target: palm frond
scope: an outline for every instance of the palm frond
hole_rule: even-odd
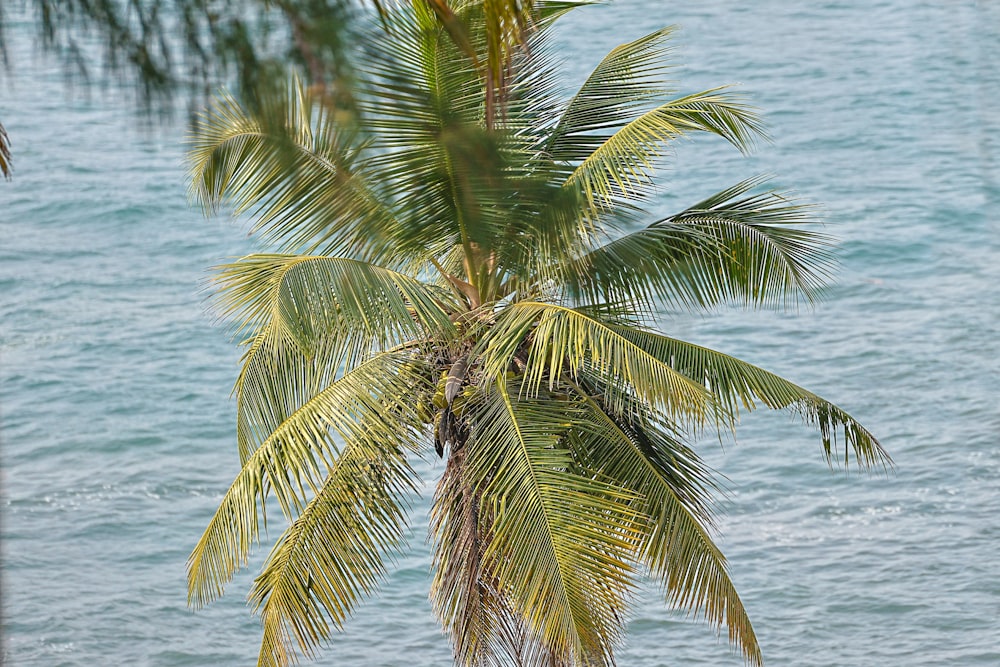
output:
[[[754,137],[763,135],[763,128],[755,113],[737,97],[717,89],[680,98],[663,104],[629,121],[608,137],[584,135],[582,142],[585,155],[566,180],[565,187],[581,189],[595,209],[612,209],[618,201],[640,199],[652,193],[652,177],[659,159],[664,155],[669,142],[693,132],[708,132],[722,137],[746,153],[752,146]]]
[[[248,458],[224,497],[188,561],[189,602],[201,606],[218,597],[236,570],[246,564],[252,545],[258,538],[261,520],[266,523],[265,501],[269,493],[273,493],[286,517],[291,518],[301,513],[309,497],[319,492],[322,482],[342,449],[339,441],[365,443],[368,447],[378,449],[393,443],[411,447],[421,426],[411,403],[414,392],[427,389],[428,378],[408,354],[387,352],[373,357],[331,384],[286,418]]]
[[[251,340],[242,360],[242,365],[233,392],[236,398],[237,424],[237,443],[241,464],[245,464],[252,453],[262,443],[291,415],[332,382],[338,373],[355,366],[362,353],[361,345],[344,346],[343,341],[336,338],[312,345],[308,354],[276,323],[269,323]]]
[[[627,491],[575,471],[570,452],[560,440],[572,429],[572,405],[546,397],[535,399],[518,398],[516,384],[495,383],[476,404],[467,462],[474,492],[479,493],[490,514],[490,540],[482,553],[485,566],[504,587],[502,593],[526,624],[536,661],[522,664],[573,664],[607,665],[622,633],[628,595],[633,586],[631,562],[641,539],[641,519],[630,506],[635,498]]]
[[[517,69],[514,63],[525,55],[532,52],[531,41],[538,31],[549,26],[558,18],[574,8],[594,4],[594,0],[485,0],[481,3],[440,0],[427,0],[426,4],[436,16],[438,21],[467,60],[480,75],[484,106],[493,109],[486,114],[491,117],[502,116],[506,110],[504,105],[509,98],[511,72]]]
[[[437,23],[433,13],[420,2],[402,10],[392,17],[392,40],[381,40],[367,51],[365,70],[371,79],[363,103],[367,127],[374,132],[378,153],[370,162],[384,180],[393,182],[395,191],[407,193],[399,243],[407,247],[437,248],[439,253],[456,244],[470,244],[467,219],[482,212],[474,195],[483,169],[494,173],[497,160],[494,142],[482,126],[484,107],[480,77]]]
[[[847,467],[852,452],[857,463],[864,468],[891,466],[891,460],[875,436],[844,410],[815,394],[783,378],[746,362],[710,349],[658,334],[634,328],[613,327],[620,335],[659,360],[705,387],[729,413],[736,415],[741,407],[748,410],[754,409],[758,402],[771,409],[786,409],[799,414],[806,423],[815,426],[820,430],[825,457],[832,463],[838,456],[838,438],[843,438],[842,462]]]
[[[271,321],[280,327],[307,352],[316,341],[334,333],[364,337],[381,347],[394,345],[410,337],[452,331],[445,293],[407,275],[365,262],[341,257],[296,255],[252,254],[232,263],[216,267],[217,301],[223,317],[231,320],[236,331],[258,330]]]
[[[398,441],[375,442],[361,440],[348,442],[332,467],[321,489],[279,539],[254,583],[249,599],[256,612],[260,614],[264,630],[258,664],[262,667],[282,667],[294,662],[297,652],[314,658],[316,646],[331,636],[333,628],[339,629],[361,599],[371,594],[385,574],[387,554],[395,553],[401,544],[406,523],[406,498],[415,491],[415,476]]]
[[[534,25],[540,32],[552,26],[554,22],[574,9],[601,4],[602,0],[534,0],[530,3],[535,9]],[[527,36],[531,37],[536,34],[529,31]]]
[[[372,159],[373,168],[408,196],[401,209],[401,243],[427,248],[438,258],[459,245],[464,252],[462,278],[484,293],[511,274],[523,278],[551,263],[551,258],[570,252],[580,234],[579,206],[572,194],[558,192],[566,173],[538,155],[541,116],[551,112],[555,105],[554,68],[549,60],[536,54],[519,56],[505,95],[505,113],[493,131],[486,126],[482,82],[476,72],[472,72],[432,18],[415,9],[413,22],[394,31],[394,39],[372,50],[367,67],[375,79],[366,104],[366,123],[375,133],[380,154]],[[468,275],[472,266],[478,266],[484,271]]]
[[[601,378],[608,388],[605,397],[616,414],[627,414],[636,400],[655,406],[678,423],[696,429],[722,421],[729,424],[729,416],[703,384],[692,380],[633,342],[616,327],[580,310],[538,301],[521,301],[510,305],[499,315],[496,325],[483,338],[480,344],[484,374],[497,378],[514,366],[524,366],[523,385],[528,394],[535,394],[546,382],[550,388],[567,372],[574,377],[582,371]]]
[[[534,2],[530,0],[483,0],[482,7],[485,24],[487,79],[487,96],[492,92],[498,97],[502,96],[504,75],[514,53],[522,46],[532,20]],[[490,81],[494,82],[495,91],[490,89]]]
[[[511,281],[507,289],[501,290],[500,296],[504,296],[514,289],[529,290],[543,288],[559,277],[553,272],[567,256],[572,256],[596,234],[592,220],[579,214],[584,203],[579,192],[561,187],[560,180],[551,178],[557,171],[542,165],[533,174],[508,182],[511,189],[518,194],[493,209],[502,212],[503,223],[495,225],[491,246],[497,269],[502,272],[501,279]]]
[[[640,557],[667,592],[668,603],[701,615],[716,627],[725,626],[731,643],[739,647],[750,664],[761,665],[760,648],[745,608],[729,575],[726,560],[709,533],[712,518],[711,495],[714,485],[710,473],[694,452],[669,432],[665,425],[657,425],[651,415],[639,413],[627,417],[617,416],[605,408],[599,391],[584,380],[579,384],[569,381],[575,393],[586,401],[589,424],[580,429],[586,440],[577,453],[586,468],[637,494],[637,505],[649,521]]]
[[[650,102],[668,93],[664,78],[669,68],[665,61],[670,50],[665,43],[674,31],[674,27],[666,27],[615,48],[601,61],[567,105],[545,146],[546,151],[554,160],[562,162],[576,162],[584,159],[601,141],[600,135],[595,136],[595,132],[619,127],[635,117],[636,113],[649,106]]]
[[[252,334],[234,390],[237,401],[237,441],[242,461],[289,416],[341,372],[349,370],[369,353],[436,333],[449,337],[454,328],[449,318],[449,294],[410,277],[383,268],[344,258],[255,254],[217,268],[218,308],[238,333],[248,332]]]
[[[657,301],[673,307],[697,309],[729,302],[760,306],[788,305],[801,296],[811,302],[832,269],[831,238],[802,226],[815,224],[810,208],[775,191],[751,192],[765,181],[756,177],[740,183],[670,217],[612,241],[564,264],[562,274],[569,294],[588,303],[634,302],[652,308]]]
[[[252,212],[257,221],[252,231],[288,251],[320,252],[375,260],[400,251],[394,241],[397,223],[393,213],[370,185],[372,180],[364,161],[365,141],[351,125],[338,118],[335,112],[315,99],[300,80],[293,78],[286,92],[259,100],[253,113],[227,94],[222,94],[196,122],[189,155],[195,195],[211,211],[224,202],[231,202],[236,214]]]

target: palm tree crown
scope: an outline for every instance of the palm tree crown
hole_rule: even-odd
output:
[[[457,46],[430,7],[419,1],[385,15],[389,31],[374,30],[365,42],[354,112],[336,108],[297,81],[250,113],[231,97],[221,97],[197,125],[192,154],[196,192],[211,207],[225,201],[256,217],[256,230],[283,254],[254,254],[219,268],[220,305],[246,347],[236,392],[241,469],[189,560],[190,599],[198,606],[213,600],[248,557],[272,493],[288,521],[250,594],[265,626],[259,664],[280,665],[315,650],[384,576],[388,554],[401,547],[409,499],[418,487],[411,457],[438,455],[447,459],[431,508],[434,607],[462,665],[609,665],[622,636],[632,591],[646,572],[663,585],[667,602],[697,612],[727,632],[751,663],[760,663],[760,649],[723,557],[711,538],[713,477],[688,442],[694,433],[734,428],[740,409],[789,408],[820,429],[826,458],[853,456],[862,467],[889,463],[877,440],[848,414],[808,390],[735,358],[654,331],[648,326],[657,307],[703,308],[726,302],[772,306],[811,296],[829,269],[829,239],[810,230],[808,211],[751,178],[672,216],[638,227],[657,164],[673,139],[695,132],[715,133],[745,152],[762,133],[758,120],[739,98],[723,88],[675,98],[663,83],[668,28],[613,49],[570,100],[562,100],[545,30],[571,2],[537,3],[527,47],[509,59],[500,111],[490,110],[488,81],[466,53],[488,51],[486,2],[452,3],[472,42]]]

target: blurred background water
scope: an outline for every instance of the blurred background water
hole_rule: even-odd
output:
[[[715,140],[679,144],[653,213],[670,213],[755,173],[775,173],[775,184],[822,205],[829,232],[840,238],[841,269],[823,304],[795,312],[732,312],[664,317],[669,332],[759,362],[841,404],[882,437],[898,468],[888,477],[830,471],[822,461],[817,434],[783,415],[756,413],[746,418],[736,443],[704,442],[701,449],[729,483],[721,541],[771,666],[1000,665],[1000,379],[1000,4],[985,2],[737,2],[717,0],[668,6],[655,0],[623,0],[567,17],[557,35],[570,83],[578,83],[610,47],[668,24],[679,24],[676,79],[683,92],[736,82],[763,112],[774,140],[746,160]],[[8,28],[14,74],[0,94],[0,115],[15,149],[15,180],[0,186],[0,456],[4,665],[251,665],[260,631],[243,602],[254,568],[231,584],[228,597],[197,614],[185,608],[185,558],[237,470],[231,389],[238,353],[205,309],[202,285],[210,265],[251,248],[239,225],[205,217],[187,205],[181,122],[143,130],[115,87],[66,90],[59,67],[34,55],[33,27],[15,15]],[[415,507],[411,550],[386,584],[324,652],[319,664],[448,665],[450,651],[430,615],[425,502]],[[642,593],[619,663],[632,667],[742,664],[710,629],[663,608],[655,589]],[[422,467],[428,490],[443,467],[435,460]]]

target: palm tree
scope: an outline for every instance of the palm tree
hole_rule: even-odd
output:
[[[264,625],[260,665],[285,665],[299,653],[311,656],[384,576],[389,555],[402,548],[409,504],[419,485],[411,463],[415,456],[446,458],[430,515],[434,576],[431,597],[460,665],[608,665],[622,637],[632,593],[647,574],[662,585],[667,603],[695,611],[727,633],[749,662],[760,664],[760,650],[747,615],[712,536],[714,479],[690,444],[699,432],[733,429],[743,408],[791,409],[819,428],[827,460],[853,457],[863,468],[889,464],[876,438],[844,411],[806,389],[733,357],[658,332],[649,327],[658,308],[703,309],[728,301],[757,306],[810,300],[829,270],[829,239],[809,229],[809,210],[750,178],[669,217],[639,225],[657,164],[673,139],[695,132],[714,133],[745,152],[761,134],[760,122],[738,97],[721,88],[674,98],[662,82],[669,28],[615,48],[568,101],[559,96],[557,69],[546,41],[547,27],[573,4],[537,3],[529,47],[510,61],[501,111],[489,122],[488,86],[427,5],[419,1],[386,15],[390,30],[370,33],[357,81],[357,114],[333,107],[296,79],[253,113],[225,95],[199,120],[191,153],[196,193],[210,208],[226,202],[256,218],[255,230],[282,254],[253,254],[218,269],[219,305],[245,348],[236,391],[240,470],[189,559],[189,596],[196,607],[216,599],[257,542],[269,495],[288,520],[249,596]],[[453,3],[477,53],[491,48],[484,34],[489,2]]]

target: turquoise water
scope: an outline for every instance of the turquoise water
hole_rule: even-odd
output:
[[[732,313],[664,318],[670,332],[744,356],[797,380],[849,409],[882,437],[898,466],[888,478],[830,472],[822,461],[816,435],[782,414],[753,414],[734,443],[705,442],[702,451],[730,482],[721,540],[771,666],[1000,665],[1000,288],[1000,4],[984,2],[703,2],[666,8],[654,0],[632,0],[579,12],[559,32],[571,77],[577,80],[613,45],[667,24],[680,24],[677,80],[686,91],[737,81],[767,117],[774,141],[746,160],[714,141],[679,145],[656,210],[666,214],[754,173],[773,173],[777,184],[823,205],[829,231],[841,238],[841,271],[822,305],[796,313]],[[251,247],[238,225],[204,217],[186,204],[180,125],[143,132],[115,91],[67,94],[57,67],[33,58],[26,24],[13,21],[10,49],[18,73],[0,92],[0,116],[16,148],[16,179],[0,185],[0,383],[4,665],[252,665],[260,632],[242,602],[254,569],[236,580],[223,601],[195,614],[185,606],[184,561],[237,468],[231,388],[238,354],[204,308],[202,286],[207,266]],[[319,664],[448,665],[449,649],[430,617],[423,504],[415,508],[411,555],[401,559],[392,578],[325,651]],[[620,664],[630,667],[742,664],[710,629],[664,609],[651,589],[639,599]],[[429,489],[442,467],[436,460],[422,468]]]

